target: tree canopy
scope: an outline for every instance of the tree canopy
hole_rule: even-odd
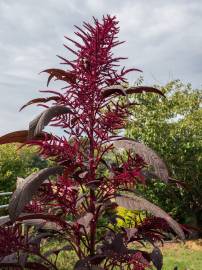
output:
[[[200,220],[202,200],[201,194],[202,188],[202,180],[201,176],[202,168],[201,156],[202,144],[202,112],[201,103],[202,91],[198,89],[193,89],[190,83],[186,85],[178,80],[170,82],[163,87],[156,86],[166,95],[166,99],[152,94],[135,96],[133,101],[145,105],[141,106],[136,105],[132,111],[131,121],[128,124],[126,134],[132,138],[143,142],[147,145],[152,148],[163,157],[169,169],[171,177],[182,181],[182,185],[169,185],[159,182],[152,182],[149,190],[145,191],[148,197],[151,197],[162,206],[184,222],[191,218],[191,224],[196,223],[196,219]]]

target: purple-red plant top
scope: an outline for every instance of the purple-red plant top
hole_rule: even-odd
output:
[[[14,193],[9,204],[9,216],[0,218],[0,267],[9,267],[35,269],[57,269],[57,260],[53,263],[50,256],[55,254],[57,259],[59,252],[72,249],[78,258],[73,270],[92,270],[125,269],[142,270],[153,265],[159,270],[162,268],[162,255],[156,244],[163,241],[166,232],[171,232],[183,239],[185,235],[179,224],[160,208],[135,193],[136,184],[146,184],[145,175],[154,175],[165,181],[169,180],[168,172],[165,164],[155,152],[143,144],[121,136],[121,131],[126,124],[127,119],[130,114],[130,108],[136,105],[129,96],[146,92],[164,96],[160,90],[148,86],[129,87],[126,76],[129,72],[141,71],[135,68],[126,69],[120,66],[120,61],[127,58],[114,56],[112,52],[113,48],[123,43],[118,40],[119,27],[116,18],[106,15],[99,22],[95,17],[92,25],[84,22],[82,28],[76,26],[76,40],[64,37],[74,46],[64,45],[66,49],[74,55],[74,60],[69,60],[60,56],[64,69],[48,69],[41,71],[48,74],[47,87],[52,79],[64,82],[63,88],[59,90],[44,90],[40,92],[52,95],[34,99],[25,104],[21,110],[30,105],[35,104],[43,108],[42,112],[31,121],[27,130],[16,131],[0,137],[0,144],[17,142],[30,146],[38,146],[40,157],[53,160],[53,167],[42,170],[27,177]],[[116,214],[116,209],[119,205],[130,210],[137,210],[146,212],[148,216],[135,226],[131,221],[131,227],[117,227],[117,219],[125,219]],[[42,244],[41,240],[50,237],[63,240],[64,246],[44,254],[41,248]],[[136,248],[135,242],[149,241],[155,248],[151,253]],[[62,137],[43,131],[47,125],[61,128],[66,135]],[[134,243],[133,248],[127,247],[130,242]],[[38,258],[34,260],[30,255],[34,255]]]

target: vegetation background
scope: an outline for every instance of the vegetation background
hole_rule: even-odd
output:
[[[157,180],[151,181],[146,189],[138,188],[145,196],[174,216],[179,222],[189,224],[198,228],[202,228],[202,174],[202,136],[201,132],[202,128],[202,109],[201,104],[202,90],[198,89],[193,89],[190,84],[185,85],[180,80],[170,82],[163,87],[160,87],[167,97],[164,101],[160,101],[158,96],[153,94],[141,95],[132,98],[136,102],[145,106],[136,106],[131,112],[131,120],[127,125],[126,135],[137,140],[142,141],[153,149],[163,157],[169,169],[171,177],[181,181],[184,185],[180,185],[174,181],[168,185]],[[14,191],[17,177],[25,177],[31,173],[40,169],[47,167],[47,162],[38,157],[36,149],[25,147],[19,149],[19,145],[0,145],[0,191]],[[164,259],[164,269],[172,269],[175,265],[184,270],[189,264],[189,269],[197,270],[202,269],[201,257],[202,247],[202,242],[198,240],[195,242],[188,241],[186,245],[176,244],[165,245],[163,249]],[[68,254],[62,253],[58,262],[61,266],[61,269],[67,269],[66,266],[71,265],[75,258],[70,251]],[[118,214],[122,216],[135,216],[138,223],[139,213],[125,210],[120,208]],[[8,203],[9,197],[0,197],[0,205]],[[50,243],[51,248],[55,247],[58,243]],[[120,218],[118,225],[123,226],[123,222]],[[143,80],[141,77],[137,84],[142,84]],[[1,210],[0,215],[5,214],[6,210]]]

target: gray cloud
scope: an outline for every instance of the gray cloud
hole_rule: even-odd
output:
[[[144,73],[145,83],[150,84],[159,83],[164,84],[170,80],[178,78],[185,82],[191,82],[194,87],[201,87],[201,76],[202,66],[201,62],[202,52],[201,46],[202,42],[202,34],[201,30],[202,24],[202,4],[201,0],[191,1],[185,0],[167,1],[153,0],[149,1],[143,0],[127,0],[123,1],[117,0],[85,0],[76,0],[72,1],[62,0],[48,0],[44,1],[38,0],[0,0],[0,56],[1,60],[0,71],[0,135],[8,131],[25,128],[30,119],[37,113],[36,109],[29,108],[23,113],[17,113],[19,107],[28,100],[38,95],[36,90],[45,88],[46,76],[37,74],[45,68],[59,66],[59,61],[55,55],[65,55],[66,52],[62,45],[65,41],[64,35],[72,36],[74,30],[73,25],[81,25],[83,21],[91,21],[93,16],[100,18],[104,14],[116,15],[120,23],[120,40],[128,40],[125,44],[116,50],[117,54],[130,57],[124,64],[142,69]],[[130,75],[129,79],[133,82],[139,75]]]

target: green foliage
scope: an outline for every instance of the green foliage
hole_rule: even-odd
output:
[[[145,213],[142,211],[135,210],[135,211],[128,210],[122,207],[117,207],[117,215],[121,217],[122,217],[117,219],[117,227],[129,228],[136,227],[145,217]],[[125,219],[123,220],[122,218],[123,218]]]
[[[36,153],[36,149],[32,148],[24,147],[18,150],[19,145],[11,144],[5,145],[0,145],[0,192],[10,191],[14,191],[16,186],[16,180],[18,176],[23,178],[34,172],[38,171],[40,169],[47,167],[47,161],[40,159]],[[0,205],[8,203],[8,197],[0,197]]]
[[[171,177],[186,182],[187,189],[178,188],[172,185],[168,186],[160,182],[152,182],[149,189],[141,190],[151,199],[165,209],[170,212],[182,222],[186,222],[188,218],[192,218],[193,215],[199,217],[201,212],[202,199],[201,195],[202,189],[202,179],[201,175],[202,169],[202,158],[201,154],[202,150],[202,109],[201,104],[202,90],[192,89],[190,84],[185,85],[178,80],[169,83],[160,89],[166,94],[166,99],[152,94],[135,96],[132,100],[145,105],[143,106],[136,106],[132,111],[133,115],[127,129],[127,136],[143,142],[149,146],[162,156],[168,166]],[[191,224],[195,223],[192,219]]]

